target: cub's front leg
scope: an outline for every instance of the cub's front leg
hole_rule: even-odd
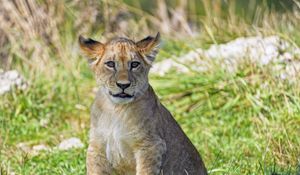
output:
[[[155,143],[152,142],[146,143],[137,150],[135,154],[136,162],[136,175],[159,175],[161,170],[163,155],[165,154],[166,150],[166,145],[164,141],[160,140]]]
[[[101,145],[100,145],[96,143],[90,142],[87,152],[87,158],[86,162],[87,170],[87,175],[110,175],[112,170],[111,166],[110,165],[102,151]]]

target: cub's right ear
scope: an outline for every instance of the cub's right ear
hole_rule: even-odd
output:
[[[89,62],[93,62],[97,60],[103,55],[104,49],[104,44],[103,44],[99,42],[89,38],[87,39],[83,37],[80,35],[78,40],[79,42],[80,47],[82,52],[89,58]]]

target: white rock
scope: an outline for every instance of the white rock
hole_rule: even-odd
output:
[[[6,77],[10,80],[14,80],[18,78],[19,74],[16,70],[10,70],[12,71],[7,71],[5,74]]]
[[[40,151],[48,151],[51,149],[47,146],[42,144],[38,145],[36,145],[32,147],[32,150],[35,151],[39,152]]]
[[[8,83],[6,84],[0,84],[0,95],[1,95],[9,91],[10,91],[11,87],[12,86]]]
[[[16,70],[13,70],[5,72],[2,70],[0,70],[0,95],[1,95],[10,91],[14,88],[15,88],[23,90],[27,88],[28,86],[28,84]]]
[[[264,66],[265,65],[269,65],[271,62],[278,73],[279,77],[285,79],[286,75],[291,76],[297,76],[297,71],[290,65],[290,62],[295,62],[300,56],[300,49],[292,45],[287,41],[283,40],[278,36],[271,36],[267,37],[255,36],[257,37],[238,38],[234,40],[224,44],[213,44],[210,48],[206,50],[199,48],[188,53],[182,56],[178,57],[174,59],[167,59],[160,62],[154,64],[151,73],[156,74],[162,76],[174,69],[180,73],[186,73],[191,70],[201,72],[209,70],[209,67],[212,66],[212,61],[217,64],[221,65],[221,67],[230,72],[234,72],[238,69],[239,64],[246,60],[252,63]],[[284,66],[280,66],[280,69],[278,71],[276,65],[284,63],[289,63],[288,65]]]
[[[159,63],[161,64],[155,64],[152,66],[151,71],[152,73],[157,74],[161,76],[162,76],[167,72],[171,70],[173,67],[175,70],[179,70],[177,71],[185,73],[189,72],[189,69],[185,66],[182,64],[176,62],[171,59],[167,59],[161,62]]]
[[[27,143],[20,142],[22,143],[19,143],[15,146],[18,146],[16,147],[23,151],[29,153],[30,152],[30,148]]]
[[[67,139],[62,141],[58,146],[58,149],[61,150],[68,150],[74,148],[82,148],[84,145],[79,138],[72,137],[72,138]]]

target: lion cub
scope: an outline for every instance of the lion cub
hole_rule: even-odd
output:
[[[105,44],[99,42],[91,39],[86,39],[81,36],[79,38],[80,47],[83,52],[89,59],[91,68],[100,87],[93,105],[91,109],[91,122],[89,146],[87,152],[87,175],[104,175],[117,174],[124,175],[128,174],[143,175],[203,175],[207,174],[205,166],[199,154],[196,149],[169,112],[159,101],[148,81],[148,73],[158,51],[160,37],[159,33],[154,37],[150,36],[140,41],[136,42],[126,38],[115,38]]]

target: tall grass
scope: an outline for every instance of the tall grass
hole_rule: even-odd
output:
[[[227,173],[232,174],[268,174],[273,171],[279,173],[288,174],[296,173],[297,167],[299,164],[299,147],[300,141],[297,136],[300,130],[299,124],[300,120],[300,94],[299,87],[291,85],[287,82],[278,81],[268,69],[251,64],[244,64],[235,74],[229,74],[224,72],[220,66],[214,67],[210,72],[204,73],[198,73],[187,75],[178,75],[175,80],[173,73],[162,78],[153,79],[152,83],[163,101],[175,115],[176,118],[181,124],[192,140],[203,153],[206,160],[214,163],[209,165],[211,172]]]
[[[44,144],[54,147],[64,138],[76,135],[86,143],[88,129],[89,109],[93,96],[93,89],[96,85],[85,61],[78,52],[77,37],[81,34],[103,41],[112,36],[128,36],[136,40],[159,31],[163,33],[163,43],[158,60],[177,55],[181,55],[192,49],[199,47],[206,47],[214,43],[221,43],[238,37],[256,35],[278,35],[288,40],[296,46],[300,45],[300,6],[298,1],[244,0],[224,1],[226,0],[152,1],[144,0],[138,1],[126,0],[122,1],[96,0],[86,1],[20,0],[4,1],[0,1],[0,59],[1,67],[7,69],[16,69],[22,72],[30,82],[30,88],[24,91],[15,91],[0,97],[0,174],[75,174],[84,174],[84,149],[75,150],[68,152],[43,152],[38,155],[29,155],[18,147],[19,142],[29,145]],[[171,111],[201,153],[211,174],[295,174],[299,166],[300,100],[299,84],[292,85],[284,81],[278,81],[266,67],[262,68],[256,65],[242,64],[236,74],[225,72],[217,62],[208,72],[182,75],[173,72],[163,77],[151,77],[151,81],[163,102]]]
[[[100,1],[57,1],[45,0],[41,1],[31,0],[26,1],[18,0],[12,1],[4,1],[0,7],[0,33],[2,41],[9,40],[5,42],[0,42],[6,51],[2,49],[1,53],[8,52],[8,63],[17,62],[21,64],[9,64],[7,67],[19,65],[23,65],[27,68],[52,75],[53,71],[56,66],[61,65],[68,67],[73,67],[74,59],[78,57],[76,40],[79,34],[85,34],[100,39],[104,40],[103,35],[107,37],[114,35],[123,35],[138,39],[148,34],[154,33],[158,31],[162,32],[166,38],[173,39],[183,38],[189,36],[196,38],[200,38],[206,42],[222,42],[240,36],[254,35],[258,34],[263,35],[278,34],[299,44],[297,28],[299,28],[299,5],[290,1],[271,3],[273,1],[222,1],[224,0],[210,1],[206,0],[200,1],[159,1],[150,2],[142,0],[138,2],[132,1],[108,1],[104,0]],[[283,4],[280,12],[271,5]]]

